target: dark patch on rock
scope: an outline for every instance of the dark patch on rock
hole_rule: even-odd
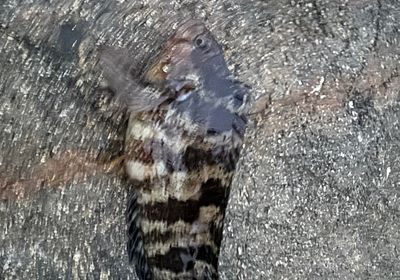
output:
[[[65,22],[59,27],[58,46],[61,52],[65,54],[71,55],[75,53],[77,50],[84,36],[84,32],[85,32],[84,28],[85,24],[81,22],[77,23],[69,22]]]
[[[368,121],[374,118],[374,111],[375,113],[374,104],[374,94],[372,89],[367,91],[361,92],[356,89],[352,89],[348,95],[345,101],[345,108],[346,112],[350,115],[355,124],[361,127],[365,126]]]

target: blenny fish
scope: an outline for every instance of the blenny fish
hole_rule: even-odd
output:
[[[227,66],[222,49],[203,22],[196,20],[189,20],[182,23],[168,40],[159,54],[145,69],[139,79],[134,77],[130,68],[126,64],[129,59],[128,51],[105,48],[100,55],[104,75],[110,87],[127,107],[130,114],[125,147],[125,170],[136,188],[128,203],[126,214],[128,240],[127,245],[129,260],[135,265],[137,274],[140,280],[161,279],[218,279],[218,260],[222,237],[223,223],[232,181],[242,145],[246,124],[244,111],[248,89],[233,78]]]

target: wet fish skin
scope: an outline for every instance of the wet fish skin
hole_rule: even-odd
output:
[[[218,259],[222,237],[223,223],[232,180],[242,145],[246,124],[243,109],[248,90],[233,79],[226,64],[221,47],[202,22],[194,20],[188,20],[179,26],[174,35],[167,41],[163,50],[155,60],[146,68],[141,81],[153,85],[159,91],[151,95],[148,90],[131,91],[133,87],[140,88],[139,84],[126,71],[127,67],[114,62],[116,56],[105,52],[102,61],[111,87],[127,100],[132,100],[131,113],[126,138],[125,150],[127,158],[125,163],[127,173],[137,188],[128,203],[126,215],[128,230],[128,257],[135,265],[139,279],[218,279]]]

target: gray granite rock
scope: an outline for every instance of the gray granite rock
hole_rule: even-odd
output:
[[[125,125],[124,115],[111,100],[111,96],[102,86],[100,73],[96,66],[97,45],[130,46],[139,69],[148,55],[154,53],[171,31],[170,25],[190,16],[204,19],[223,46],[229,65],[238,78],[252,87],[253,99],[269,96],[266,110],[252,116],[242,157],[233,188],[226,220],[223,247],[220,259],[221,279],[400,279],[400,121],[399,91],[400,87],[400,3],[394,0],[362,1],[315,0],[303,1],[189,1],[85,1],[81,0],[23,1],[2,0],[0,6],[0,179],[12,176],[22,179],[29,178],[35,166],[69,150],[78,150],[84,156],[118,155],[122,149]],[[128,185],[121,176],[96,172],[56,187],[40,186],[41,190],[22,199],[8,199],[0,201],[0,279],[137,279],[126,258],[124,214]]]

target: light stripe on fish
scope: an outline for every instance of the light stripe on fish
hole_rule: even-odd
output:
[[[135,186],[135,191],[129,199],[126,214],[128,238],[127,248],[130,261],[134,263],[139,279],[169,280],[198,279],[218,279],[218,260],[221,244],[224,218],[229,196],[231,184],[239,157],[246,126],[244,107],[248,89],[234,79],[229,71],[225,61],[222,49],[210,32],[201,21],[189,20],[180,25],[159,54],[145,69],[140,79],[134,78],[128,70],[132,68],[121,62],[128,52],[104,48],[101,54],[104,75],[111,88],[128,108],[130,113],[125,145],[125,170]],[[129,56],[124,60],[129,64]]]

